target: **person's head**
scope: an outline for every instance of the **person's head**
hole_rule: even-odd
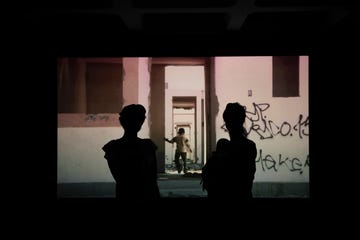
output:
[[[184,128],[179,128],[178,133],[179,135],[183,135],[185,132]]]
[[[227,129],[230,133],[240,133],[245,136],[246,136],[246,131],[244,127],[243,126],[245,122],[246,115],[246,111],[245,107],[236,102],[234,103],[228,103],[223,113],[223,119],[225,123],[225,125]]]
[[[146,117],[145,114],[146,114],[146,110],[142,105],[138,104],[132,104],[124,107],[119,114],[119,120],[125,131],[137,133],[141,128],[142,124],[143,124]]]

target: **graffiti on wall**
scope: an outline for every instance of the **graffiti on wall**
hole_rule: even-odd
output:
[[[58,128],[73,127],[118,127],[119,125],[119,118],[118,120],[119,115],[116,113],[108,113],[96,114],[76,113],[59,113],[58,116]]]
[[[261,169],[265,172],[266,171],[272,170],[276,172],[281,168],[285,168],[292,172],[297,172],[302,175],[304,167],[309,167],[309,156],[308,154],[305,160],[301,160],[300,158],[295,157],[291,158],[291,157],[284,156],[280,154],[276,157],[275,157],[270,154],[263,154],[262,149],[260,149],[259,152],[258,156],[255,163],[259,163],[261,165]]]
[[[253,108],[254,108],[253,112],[247,110],[247,120],[250,121],[250,127],[247,129],[249,134],[252,130],[259,135],[261,140],[266,139],[272,138],[280,134],[282,136],[292,136],[295,132],[301,140],[305,136],[309,136],[308,126],[309,128],[309,119],[307,116],[306,118],[300,113],[297,122],[292,124],[284,120],[282,123],[276,123],[270,119],[268,119],[264,112],[269,109],[270,105],[269,103],[261,103],[259,104],[253,103]]]
[[[246,111],[246,117],[248,122],[249,122],[247,130],[249,134],[253,131],[260,137],[260,140],[270,139],[276,136],[298,136],[301,140],[304,137],[309,136],[309,116],[305,117],[300,113],[295,123],[292,123],[285,121],[277,123],[267,117],[266,112],[270,107],[269,103],[252,103],[253,111]],[[291,157],[285,156],[281,153],[277,155],[265,154],[262,149],[260,149],[255,163],[260,164],[262,171],[272,171],[277,172],[281,169],[284,168],[291,172],[295,172],[302,174],[305,167],[309,167],[309,155],[307,155],[306,159],[301,159],[297,157]]]
[[[105,115],[95,114],[87,114],[85,118],[85,121],[108,121],[109,117],[110,116]]]

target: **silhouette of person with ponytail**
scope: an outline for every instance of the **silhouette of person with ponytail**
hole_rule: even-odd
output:
[[[216,151],[214,151],[202,170],[202,180],[203,190],[207,191],[209,199],[248,199],[252,198],[252,187],[256,168],[255,164],[257,153],[256,144],[247,138],[247,132],[243,125],[245,124],[246,112],[245,107],[236,102],[234,103],[228,103],[223,113],[223,119],[225,123],[226,130],[229,134],[230,140],[223,138],[217,141]]]

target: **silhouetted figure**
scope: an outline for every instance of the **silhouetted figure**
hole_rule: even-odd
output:
[[[186,165],[187,150],[189,150],[191,153],[192,151],[189,142],[189,140],[184,136],[185,132],[184,128],[179,128],[177,136],[174,137],[170,140],[166,138],[164,138],[164,140],[170,143],[176,143],[175,159],[175,163],[178,173],[181,173],[182,170],[182,168],[185,174],[187,172]],[[181,157],[183,164],[181,164],[180,160],[180,156]]]
[[[116,182],[116,198],[123,199],[135,199],[139,200],[150,199],[156,199],[160,197],[157,181],[157,173],[156,146],[151,139],[142,139],[136,136],[144,122],[146,110],[142,105],[136,104],[130,104],[132,105],[125,106],[120,113],[119,121],[124,129],[123,138],[112,140],[103,146],[103,149],[105,153],[105,159],[107,159],[110,170]]]
[[[228,103],[224,112],[223,113],[223,117],[227,131],[229,132],[230,137],[230,141],[223,138],[218,140],[215,153],[214,151],[202,170],[202,180],[203,188],[207,191],[209,199],[236,199],[240,198],[247,199],[252,198],[252,187],[256,168],[255,164],[257,153],[256,144],[247,138],[247,133],[243,125],[245,121],[246,113],[245,108],[238,103]]]

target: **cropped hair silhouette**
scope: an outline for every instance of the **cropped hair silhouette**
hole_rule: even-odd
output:
[[[103,147],[105,154],[104,158],[108,161],[108,165],[112,175],[114,177],[116,184],[116,197],[119,199],[132,199],[136,200],[155,199],[159,198],[160,194],[157,182],[157,171],[156,146],[151,139],[142,139],[137,137],[137,134],[145,120],[146,109],[141,104],[130,104],[132,105],[125,106],[119,114],[119,119],[120,123],[124,129],[124,133],[122,137],[118,139],[109,141]]]

